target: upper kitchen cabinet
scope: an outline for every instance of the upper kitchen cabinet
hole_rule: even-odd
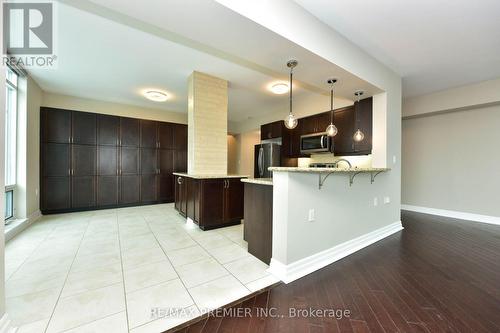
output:
[[[174,124],[173,127],[173,137],[174,145],[176,150],[187,151],[188,139],[188,129],[187,125],[179,124]]]
[[[121,117],[120,120],[120,145],[123,146],[138,147],[140,142],[140,121],[137,119],[129,118],[125,118]]]
[[[71,137],[71,119],[72,115],[71,111],[66,110],[42,107],[41,110],[41,134],[42,142],[59,143],[70,143]]]
[[[105,115],[97,114],[97,135],[98,145],[107,145],[116,146],[118,143],[120,124],[120,118],[116,116]]]
[[[298,120],[302,123],[301,131],[302,135],[326,132],[326,129],[330,123],[331,115],[330,117],[330,112],[325,112],[327,113],[322,113],[311,116],[304,118]]]
[[[164,149],[173,149],[174,147],[173,128],[173,124],[169,123],[162,122],[158,123],[158,136],[159,148]]]
[[[157,122],[148,120],[141,120],[140,123],[140,129],[141,127],[140,134],[140,143],[141,147],[146,148],[157,148],[158,143],[157,136]]]
[[[367,98],[355,103],[353,106],[346,107],[335,111],[335,118],[334,122],[338,129],[338,133],[335,137],[334,150],[335,155],[339,156],[362,155],[367,155],[372,153],[372,125],[373,121],[372,102],[372,98]],[[364,140],[360,142],[354,141],[353,136],[358,127],[364,134]]]
[[[92,113],[82,112],[72,112],[72,138],[71,142],[75,144],[95,145],[97,141],[97,121],[96,114]]]
[[[272,123],[261,125],[261,140],[265,140],[278,138],[282,137],[284,124],[282,120],[277,121]]]

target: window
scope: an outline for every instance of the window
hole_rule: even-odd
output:
[[[7,68],[6,79],[6,100],[5,129],[5,169],[6,213],[6,219],[13,217],[13,193],[16,182],[16,151],[17,107],[17,95],[18,75],[9,68]]]

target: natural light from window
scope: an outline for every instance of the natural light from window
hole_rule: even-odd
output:
[[[5,212],[5,218],[6,220],[13,217],[13,194],[16,183],[16,140],[17,118],[17,102],[18,75],[9,68],[7,68],[6,79],[6,100],[5,129],[5,193],[6,191],[5,202],[6,207]]]

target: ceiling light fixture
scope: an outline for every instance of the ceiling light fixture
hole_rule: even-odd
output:
[[[286,117],[284,121],[285,127],[289,129],[293,129],[298,125],[298,121],[297,119],[293,114],[292,102],[293,94],[293,70],[298,64],[299,63],[295,60],[291,60],[287,62],[287,67],[290,68],[290,78],[289,99],[289,113],[287,117]]]
[[[279,82],[281,83],[276,83],[271,86],[271,91],[275,94],[279,94],[279,95],[287,93],[289,90],[289,86],[287,83]]]
[[[329,137],[333,137],[337,135],[338,131],[337,127],[333,124],[334,118],[334,90],[333,86],[337,81],[337,79],[332,78],[327,81],[331,88],[330,91],[331,111],[330,109],[331,114],[330,116],[331,120],[330,125],[326,128],[326,132]]]
[[[359,121],[358,110],[359,106],[360,98],[364,93],[363,91],[359,90],[354,93],[354,94],[357,98],[357,102],[355,106],[355,121],[357,128],[357,129],[353,136],[353,140],[356,142],[360,142],[364,140],[364,134],[361,130],[359,126]]]
[[[159,102],[164,102],[170,97],[165,93],[160,91],[154,90],[149,90],[144,92],[144,96],[148,99],[152,101]]]

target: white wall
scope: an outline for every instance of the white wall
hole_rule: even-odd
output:
[[[500,185],[500,154],[497,146],[500,141],[500,105],[469,109],[457,112],[433,115],[411,119],[403,120],[403,127],[402,203],[407,205],[448,210],[500,217],[499,193]]]
[[[4,315],[5,311],[5,241],[4,230],[5,228],[4,223],[0,223],[0,318]],[[5,172],[4,167],[5,161],[5,111],[0,112],[0,188],[4,189],[5,183],[4,181],[5,177]],[[5,89],[6,91],[5,82],[5,67],[1,65],[0,72],[0,105],[3,109],[5,106]],[[5,202],[5,194],[2,189],[0,192],[0,217],[5,216],[5,208],[3,203]],[[3,27],[3,6],[0,6],[0,27]],[[0,32],[0,46],[3,50],[3,34]]]

